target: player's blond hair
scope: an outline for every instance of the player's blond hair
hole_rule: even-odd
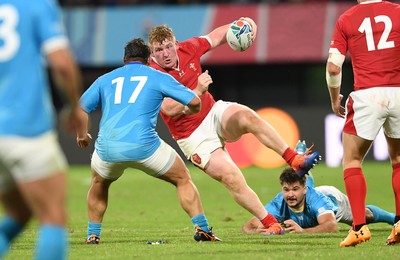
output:
[[[148,39],[150,46],[154,43],[163,43],[164,40],[168,40],[175,41],[175,36],[172,29],[165,24],[157,26],[156,26],[152,28],[149,32],[149,36]]]

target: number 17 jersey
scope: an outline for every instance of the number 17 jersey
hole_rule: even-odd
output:
[[[91,113],[101,106],[102,114],[98,136],[95,146],[98,155],[103,161],[112,162],[117,162],[143,160],[151,156],[157,149],[160,145],[160,139],[156,131],[156,124],[162,101],[166,97],[170,97],[186,106],[195,96],[196,94],[181,84],[168,74],[159,71],[137,62],[133,62],[114,70],[100,77],[85,91],[80,100],[80,105],[86,112]]]

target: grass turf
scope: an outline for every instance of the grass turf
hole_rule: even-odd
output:
[[[89,166],[72,166],[68,175],[69,185],[69,224],[70,240],[69,259],[198,259],[209,257],[216,259],[286,259],[290,258],[311,259],[393,259],[398,253],[397,246],[386,246],[385,241],[392,228],[386,224],[370,224],[373,239],[354,248],[339,248],[339,242],[346,237],[349,226],[340,223],[338,233],[303,234],[289,234],[267,237],[257,234],[247,235],[240,232],[242,224],[252,216],[236,204],[223,186],[206,175],[195,167],[189,166],[193,179],[200,192],[205,212],[214,231],[223,241],[214,243],[198,243],[193,240],[194,229],[189,218],[180,206],[173,186],[167,183],[150,177],[139,171],[129,170],[116,182],[111,186],[108,209],[104,219],[100,245],[84,245],[87,223],[86,195],[90,184],[91,176]],[[364,169],[368,185],[367,204],[374,204],[390,211],[394,211],[394,200],[391,185],[391,169],[388,162],[365,162]],[[259,196],[264,204],[275,196],[280,190],[278,178],[280,171],[284,168],[266,169],[251,167],[242,170],[248,183]],[[34,220],[14,243],[10,252],[5,259],[32,259],[37,224]],[[322,164],[312,171],[316,185],[334,185],[344,192],[344,186],[341,168],[329,168]],[[163,240],[166,244],[156,245],[149,245],[145,242]]]

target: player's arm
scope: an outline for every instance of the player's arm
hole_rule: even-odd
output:
[[[208,38],[211,44],[211,49],[212,49],[226,43],[226,34],[230,24],[227,24],[216,28],[208,34],[204,36],[204,37]],[[248,17],[242,17],[238,19],[242,19],[246,21],[252,26],[253,32],[252,37],[253,41],[255,40],[257,31],[257,26],[255,22],[250,18]]]
[[[70,109],[69,114],[66,119],[65,125],[67,132],[73,133],[77,130],[83,128],[83,120],[84,114],[80,108],[79,110],[79,98],[81,94],[82,83],[81,74],[79,69],[68,47],[61,47],[52,51],[47,54],[47,59],[49,64],[57,86],[63,89],[67,97],[70,104]]]
[[[77,145],[81,148],[85,148],[89,146],[92,140],[92,136],[88,133],[89,117],[89,114],[81,108],[80,109],[83,114],[83,127],[77,130],[77,139],[76,137]]]
[[[261,224],[260,220],[256,219],[258,218],[253,217],[248,221],[243,224],[242,229],[242,233],[246,234],[261,233],[265,233],[266,231],[265,227]]]
[[[62,88],[66,94],[71,107],[77,107],[78,105],[79,98],[81,94],[81,89],[82,81],[80,72],[77,65],[70,52],[67,48],[61,48],[48,54],[47,57],[50,67],[56,82],[57,86]]]
[[[201,106],[201,102],[200,98],[196,95],[185,107],[183,113],[186,114],[194,114],[200,112]]]
[[[293,233],[312,233],[333,232],[337,232],[337,225],[335,217],[332,211],[328,213],[318,216],[317,221],[318,219],[318,223],[319,224],[314,227],[307,228],[303,228],[297,223],[291,219],[287,220],[284,221],[285,229],[286,232]]]
[[[320,215],[317,219],[319,224],[317,226],[309,228],[304,229],[304,232],[312,233],[325,232],[337,232],[338,230],[336,219],[333,212],[332,213],[328,213]]]
[[[331,48],[329,52],[329,57],[327,61],[326,70],[326,80],[330,96],[332,109],[334,113],[338,116],[343,118],[345,115],[345,110],[343,106],[341,106],[341,101],[343,97],[340,93],[341,82],[342,78],[342,65],[346,57],[335,48]]]
[[[172,117],[179,116],[183,114],[188,115],[193,114],[199,112],[201,108],[199,108],[198,112],[196,107],[194,107],[190,109],[189,105],[185,106],[182,104],[176,101],[171,98],[165,98],[163,102],[161,107],[161,111],[166,115],[170,117]],[[207,90],[208,92],[209,85],[213,82],[211,77],[208,72],[208,70],[207,70],[201,74],[198,78],[198,84],[194,90],[193,91],[197,96],[199,99]]]
[[[164,99],[161,106],[161,111],[166,115],[169,117],[174,117],[179,116],[185,114],[185,115],[189,115],[194,114],[199,112],[201,108],[201,102],[200,98],[196,95],[186,106],[178,102],[171,98],[164,98]]]

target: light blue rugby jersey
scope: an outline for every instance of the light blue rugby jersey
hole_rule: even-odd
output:
[[[307,228],[314,227],[318,225],[318,216],[328,211],[332,211],[335,215],[338,209],[337,200],[333,197],[325,195],[311,187],[308,186],[305,200],[305,204],[303,212],[296,213],[290,210],[285,200],[284,200],[282,192],[281,192],[271,201],[265,206],[266,210],[270,213],[276,217],[279,222],[282,222],[286,220],[291,219],[297,223],[303,228]]]
[[[0,135],[15,135],[29,137],[41,134],[53,129],[55,125],[55,115],[50,92],[46,69],[43,65],[44,59],[42,54],[68,44],[64,31],[59,7],[51,0],[36,0],[32,1],[22,0],[0,0]]]
[[[136,61],[114,70],[98,78],[88,89],[83,95],[80,100],[81,106],[86,112],[91,113],[101,104],[102,114],[99,130],[98,137],[95,144],[95,148],[100,158],[105,161],[110,162],[115,162],[141,160],[150,157],[160,145],[160,139],[155,129],[160,108],[164,97],[170,97],[183,104],[186,105],[195,97],[195,93],[182,85],[171,76],[167,74],[153,69]]]

